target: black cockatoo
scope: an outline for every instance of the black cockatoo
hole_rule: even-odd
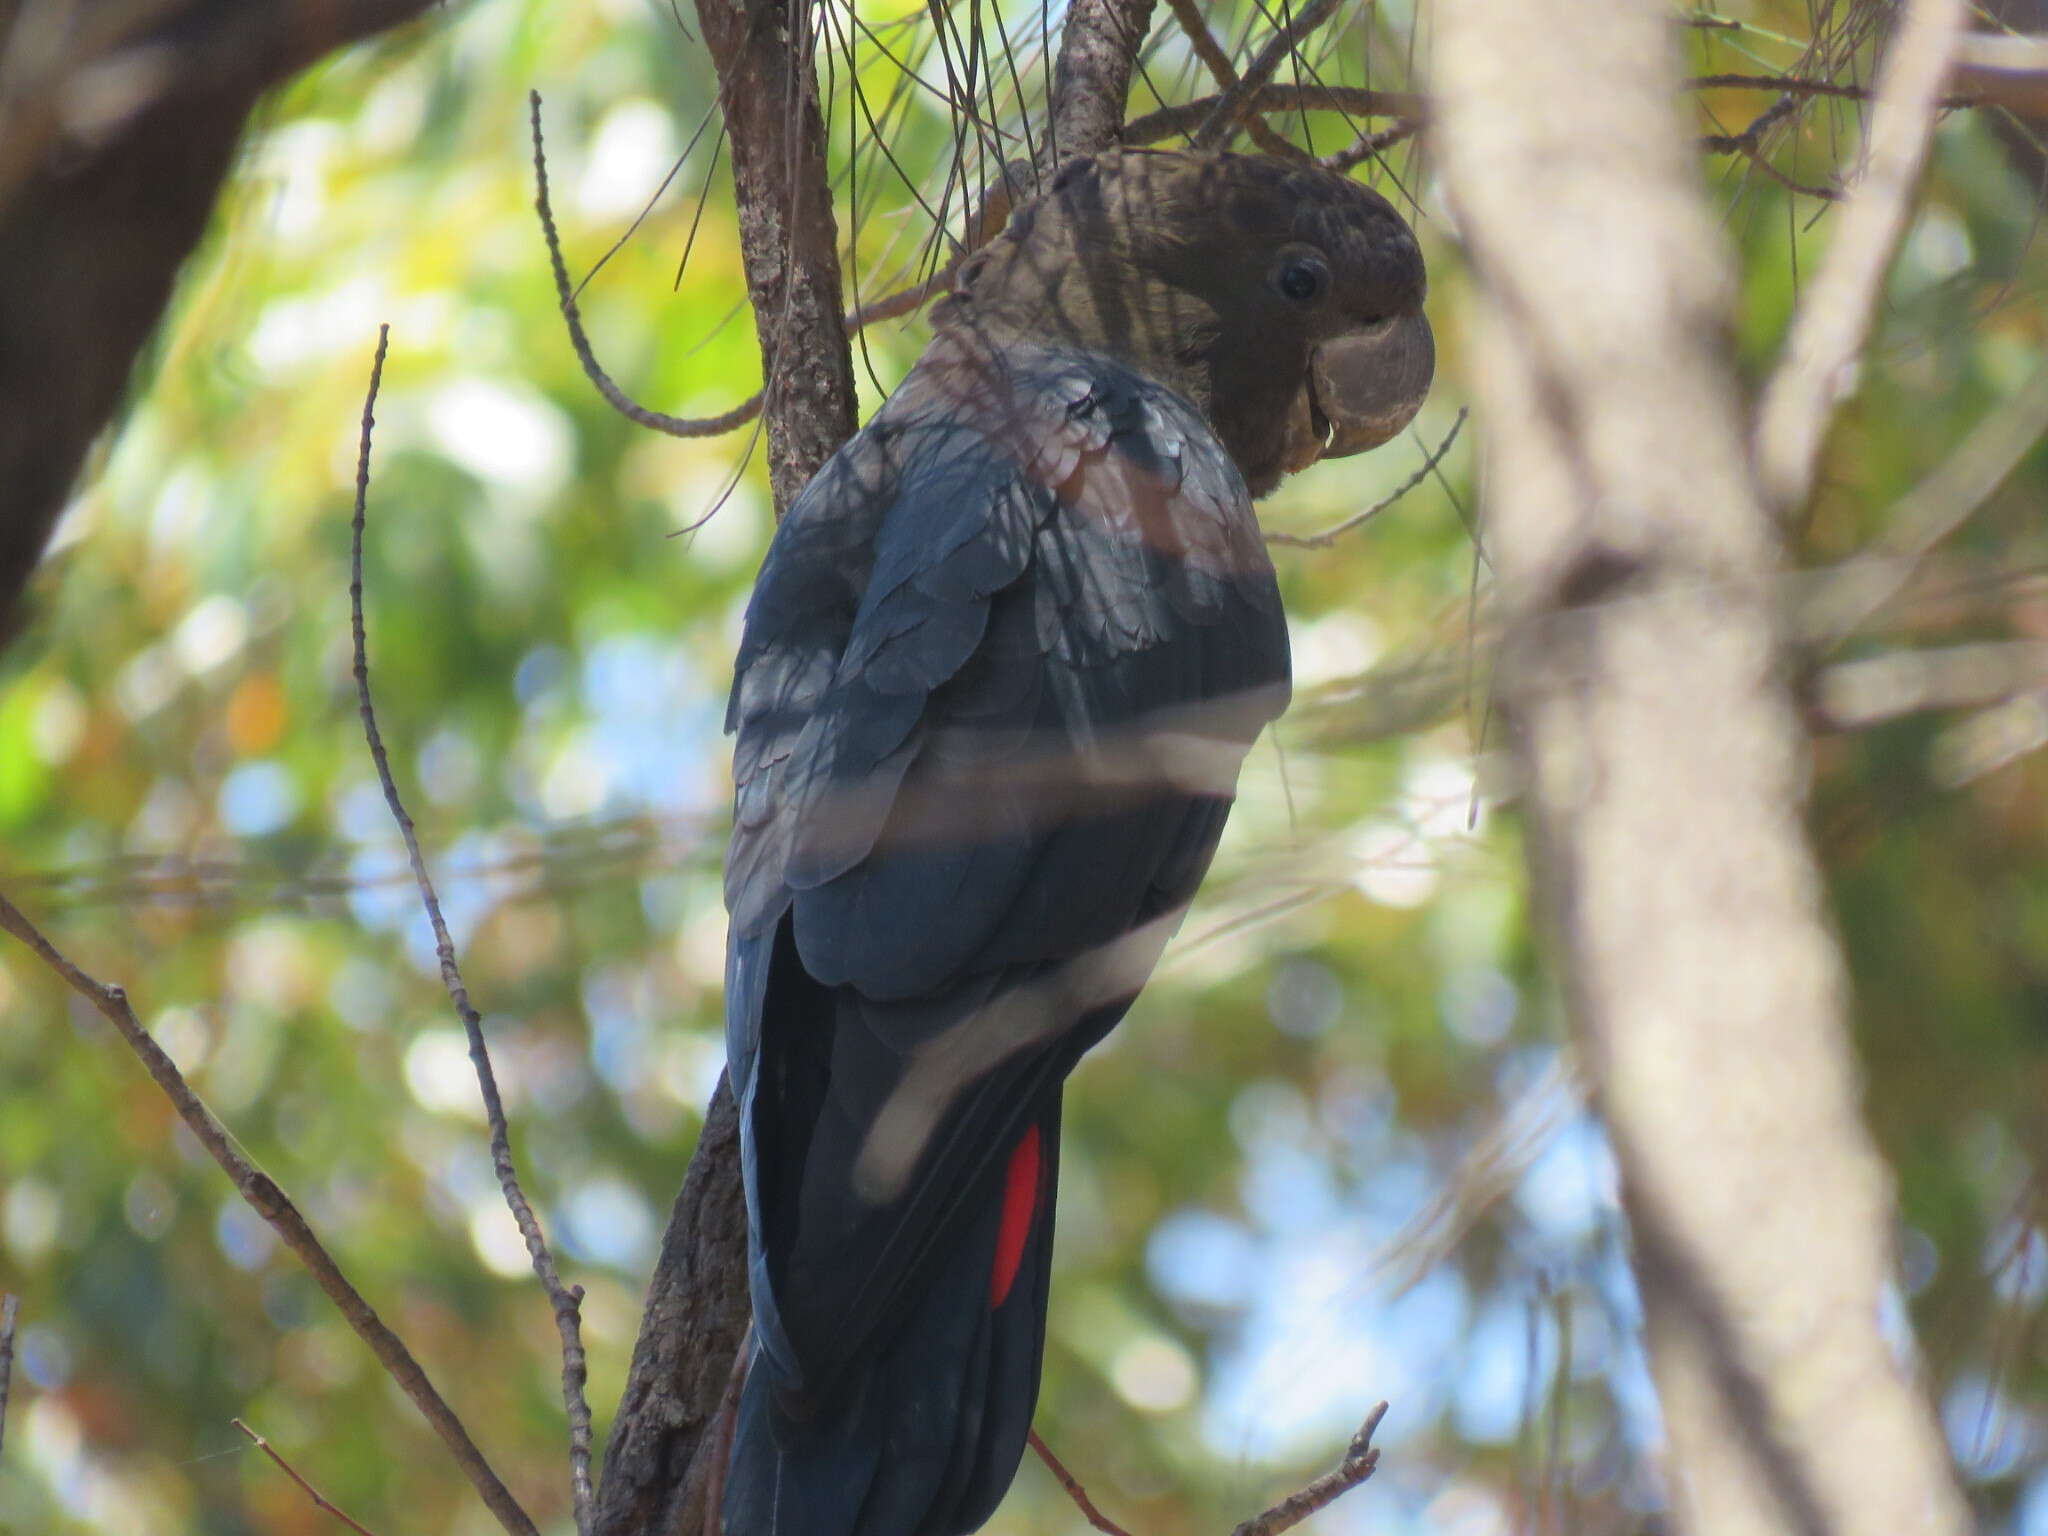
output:
[[[746,616],[727,724],[735,733],[736,817],[726,868],[728,1051],[741,1117],[755,1340],[725,1488],[725,1536],[955,1536],[983,1523],[1015,1476],[1035,1404],[1044,1336],[1062,1085],[1080,1056],[1124,1015],[1187,908],[1217,846],[1244,754],[1289,698],[1288,632],[1250,499],[1319,458],[1377,446],[1413,417],[1433,374],[1423,263],[1414,236],[1386,200],[1335,173],[1260,157],[1125,150],[1073,161],[959,272],[928,348],[895,394],[798,497],[772,541]]]

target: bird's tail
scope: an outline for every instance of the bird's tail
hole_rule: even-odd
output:
[[[1059,1106],[1057,1097],[1048,1111],[1028,1126],[941,1260],[933,1265],[930,1286],[907,1304],[891,1336],[831,1401],[796,1419],[778,1399],[775,1367],[757,1343],[738,1413],[723,1512],[724,1536],[960,1536],[979,1527],[993,1512],[1015,1476],[1035,1409],[1043,1350],[1057,1165]]]

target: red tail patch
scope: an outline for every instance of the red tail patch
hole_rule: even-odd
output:
[[[991,1310],[1002,1306],[1014,1284],[1037,1205],[1040,1181],[1040,1131],[1034,1124],[1014,1147],[1006,1171],[1002,1210],[989,1293]]]

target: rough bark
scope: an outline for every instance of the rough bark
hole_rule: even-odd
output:
[[[784,0],[698,0],[699,25],[716,67],[732,156],[743,260],[764,368],[763,412],[770,479],[778,517],[855,427],[857,399],[846,332],[824,128],[818,105],[809,7]],[[597,1536],[704,1530],[713,1458],[699,1454],[714,1427],[749,1317],[737,1110],[722,1076],[662,1242],[619,1412],[608,1440],[595,1515]]]
[[[770,389],[764,410],[778,513],[856,426],[850,354],[840,316],[840,281],[809,41],[777,3],[745,8],[731,0],[699,0],[699,16],[719,74],[733,144],[743,250]],[[705,1500],[714,1483],[707,1451],[749,1316],[737,1112],[722,1078],[663,1238],[622,1403],[608,1441],[596,1513],[596,1536],[662,1536],[705,1529]],[[1051,112],[1060,157],[1101,150],[1116,142],[1131,77],[1153,0],[1076,0],[1061,38]],[[800,105],[784,109],[793,91]]]
[[[1048,139],[1054,168],[1067,157],[1100,152],[1119,141],[1135,61],[1148,30],[1155,0],[1074,0],[1068,10],[1052,86],[1051,123]]]
[[[654,1536],[658,1533],[701,1530],[711,1458],[697,1456],[698,1448],[713,1429],[749,1318],[745,1214],[739,1172],[737,1109],[722,1076],[660,1249],[624,1396],[608,1441],[594,1524],[598,1536]]]
[[[126,4],[72,5],[60,0],[0,0],[0,640],[19,623],[19,600],[92,443],[114,414],[137,356],[161,317],[178,271],[203,234],[247,114],[263,91],[333,50],[412,18],[429,8],[432,0],[299,0],[131,0]]]
[[[1507,607],[1501,669],[1527,785],[1535,876],[1581,1044],[1617,1152],[1665,1421],[1676,1528],[1713,1535],[1960,1533],[1969,1527],[1935,1423],[1880,1334],[1879,1303],[1890,1273],[1888,1177],[1863,1126],[1845,1016],[1847,988],[1801,819],[1809,757],[1786,685],[1776,606],[1781,557],[1744,441],[1727,344],[1733,290],[1729,266],[1676,113],[1677,66],[1667,8],[1655,0],[1445,0],[1439,9],[1433,109],[1442,167],[1480,280],[1473,371],[1487,428],[1490,544]]]
[[[731,153],[743,259],[763,359],[768,467],[778,516],[858,424],[851,354],[843,323],[836,229],[813,60],[815,41],[809,5],[780,0],[697,0],[703,36],[717,70]]]

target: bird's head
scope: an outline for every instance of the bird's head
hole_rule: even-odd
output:
[[[963,263],[938,321],[1105,353],[1187,395],[1203,410],[1256,497],[1318,459],[1358,453],[1387,441],[1413,418],[1433,379],[1434,343],[1422,306],[1427,281],[1415,236],[1385,198],[1341,175],[1308,164],[1229,154],[1124,149],[1069,161],[1041,196],[1019,207],[1000,236]]]

